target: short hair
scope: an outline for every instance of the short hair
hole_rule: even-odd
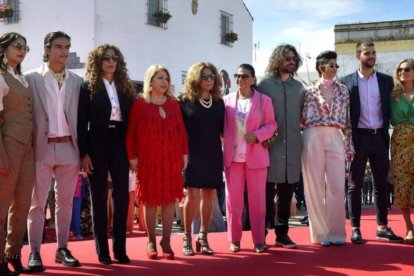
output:
[[[374,47],[375,45],[373,41],[369,41],[367,40],[365,41],[358,41],[356,45],[356,53],[361,53],[362,49],[362,47]]]
[[[334,51],[328,50],[320,53],[316,58],[316,69],[320,77],[322,76],[322,72],[319,67],[321,65],[323,65],[328,64],[329,60],[333,59],[337,59],[337,53]]]
[[[7,66],[4,62],[5,52],[8,47],[9,46],[15,41],[19,38],[22,38],[27,44],[27,41],[25,37],[18,33],[14,32],[9,32],[0,36],[0,72],[3,72],[7,71]],[[16,65],[16,70],[18,74],[22,74],[21,69],[21,64]]]
[[[164,65],[160,64],[152,64],[147,70],[144,77],[144,81],[142,97],[144,98],[145,102],[150,103],[151,99],[151,83],[153,79],[158,72],[163,71],[167,74],[168,78],[168,84],[169,82],[168,88],[165,94],[165,97],[166,95],[168,99],[176,99],[172,92],[171,87],[171,77],[170,73],[166,67]]]
[[[252,65],[245,63],[244,63],[240,65],[239,64],[238,69],[241,69],[246,70],[250,73],[251,77],[252,77],[256,78],[255,71],[254,67]],[[252,87],[256,87],[257,78],[255,82],[252,86]]]
[[[44,47],[50,48],[52,44],[53,41],[59,38],[65,38],[70,41],[71,41],[71,37],[69,35],[62,31],[52,31],[54,32],[50,32],[45,36],[44,41]],[[45,52],[43,56],[43,61],[46,62],[49,60],[49,57]]]
[[[200,88],[200,84],[202,80],[201,77],[203,70],[207,68],[211,70],[216,77],[214,81],[214,85],[212,89],[211,94],[214,100],[218,100],[222,95],[221,91],[222,83],[222,79],[219,74],[218,70],[216,68],[212,63],[208,62],[200,62],[191,66],[188,70],[183,89],[182,94],[182,98],[189,101],[193,102],[201,97]]]
[[[293,52],[297,59],[295,63],[294,75],[302,64],[302,59],[295,47],[289,44],[281,44],[274,49],[269,59],[269,63],[266,69],[266,74],[275,77],[280,77],[279,67],[282,63],[284,60],[288,52],[291,51]]]

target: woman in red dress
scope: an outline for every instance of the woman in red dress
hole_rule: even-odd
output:
[[[157,205],[162,207],[163,232],[161,244],[164,259],[174,259],[174,254],[170,245],[170,238],[176,200],[183,198],[183,180],[182,171],[186,168],[188,160],[188,150],[186,133],[179,104],[173,95],[171,89],[169,72],[164,66],[157,64],[149,67],[145,75],[143,93],[141,97],[137,98],[133,104],[129,119],[127,138],[127,147],[128,157],[131,169],[137,172],[138,188],[138,200],[144,204],[144,213],[149,241],[148,240],[147,254],[150,259],[156,259],[157,255],[155,229]]]

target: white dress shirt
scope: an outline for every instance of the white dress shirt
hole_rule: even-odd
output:
[[[44,78],[44,82],[46,90],[47,108],[49,124],[49,130],[48,137],[51,138],[67,136],[70,136],[70,131],[69,127],[64,111],[66,82],[69,76],[69,72],[65,69],[65,80],[60,88],[56,79],[50,72],[49,68],[45,63],[42,74]]]
[[[383,127],[383,121],[381,100],[378,82],[377,76],[375,72],[366,79],[360,71],[358,71],[358,84],[360,103],[360,117],[359,119],[358,128],[364,128],[375,129]]]
[[[117,90],[115,84],[115,82],[110,83],[107,79],[103,78],[104,84],[108,94],[111,104],[111,110],[110,121],[122,121],[122,117],[121,110],[118,97]]]

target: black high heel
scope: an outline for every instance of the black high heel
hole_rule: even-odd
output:
[[[203,255],[213,255],[214,252],[213,251],[209,246],[207,236],[207,231],[205,230],[202,231],[200,231],[196,241],[196,252],[200,252],[200,250]]]
[[[17,272],[19,275],[20,273],[27,274],[33,272],[32,269],[24,267],[22,264],[21,259],[21,255],[19,254],[13,254],[7,256],[8,263],[11,264],[15,272]]]
[[[192,239],[191,232],[189,231],[187,231],[183,234],[185,235],[183,239],[183,255],[186,256],[193,256],[194,254],[194,252],[192,246]]]

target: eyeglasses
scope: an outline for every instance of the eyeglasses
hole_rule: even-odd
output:
[[[216,77],[216,76],[215,74],[211,74],[209,75],[203,74],[202,76],[201,74],[201,79],[207,81],[209,78],[214,81]]]
[[[14,47],[18,50],[24,50],[26,53],[30,51],[30,47],[29,46],[18,43],[16,44],[12,44],[10,45]]]
[[[332,69],[336,69],[340,68],[340,66],[336,64],[329,64],[325,66]]]
[[[244,80],[249,78],[251,76],[247,74],[234,74],[234,77],[236,80],[241,78],[242,79]]]
[[[103,61],[107,61],[108,63],[112,58],[112,61],[117,62],[119,60],[119,56],[115,55],[104,55],[102,58]]]
[[[399,73],[403,71],[408,73],[409,72],[413,69],[412,68],[406,67],[404,68],[398,68],[397,71]]]
[[[295,56],[285,56],[284,59],[285,61],[290,62],[292,61],[296,63],[299,59]]]

